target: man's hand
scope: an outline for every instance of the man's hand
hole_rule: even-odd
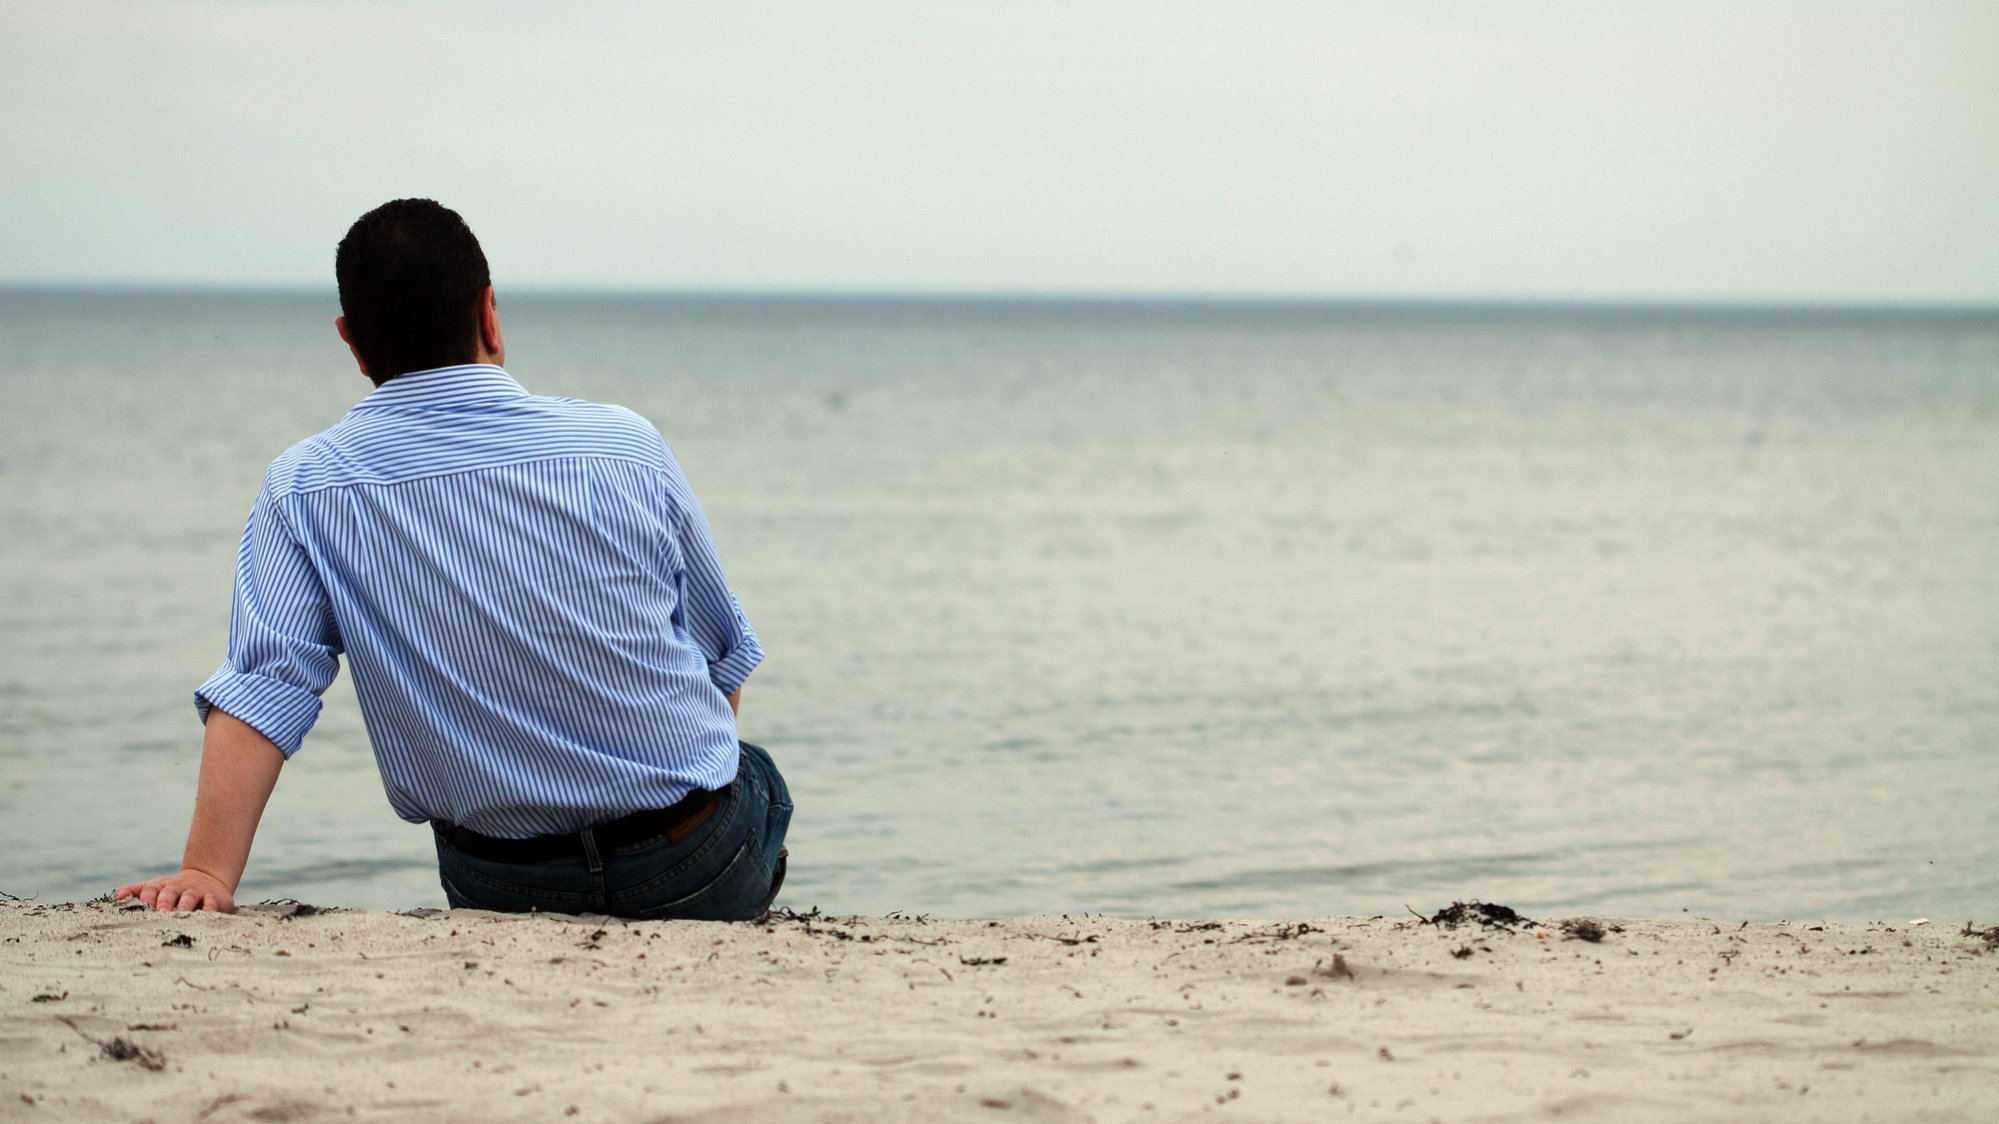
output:
[[[137,898],[147,906],[157,911],[198,911],[235,912],[233,893],[221,880],[201,870],[185,869],[176,875],[156,878],[117,888],[112,895],[118,899]]]

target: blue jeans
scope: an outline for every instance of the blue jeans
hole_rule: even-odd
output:
[[[503,863],[469,854],[452,844],[441,829],[435,831],[442,886],[450,906],[511,912],[598,913],[637,919],[751,920],[760,916],[775,898],[784,877],[783,843],[793,809],[788,787],[768,753],[759,747],[741,742],[737,780],[717,795],[715,807],[698,828],[676,843],[663,836],[600,852],[587,830],[583,855],[528,863]]]

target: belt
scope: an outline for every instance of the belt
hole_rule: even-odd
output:
[[[433,821],[434,829],[453,846],[470,855],[490,861],[508,863],[531,863],[585,856],[584,833],[592,835],[599,850],[613,850],[663,838],[670,843],[682,842],[712,814],[719,796],[727,792],[730,786],[714,791],[697,790],[668,808],[635,812],[579,832],[514,839],[492,837],[446,821]]]

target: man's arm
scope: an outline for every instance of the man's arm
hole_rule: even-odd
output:
[[[113,894],[119,899],[135,897],[156,910],[206,910],[234,912],[233,896],[247,862],[254,835],[285,758],[277,746],[256,729],[218,709],[211,709],[206,723],[195,810],[183,858],[183,868],[178,874],[120,887]]]
[[[117,898],[136,897],[156,910],[234,910],[234,897],[258,824],[286,755],[297,751],[320,710],[319,695],[337,674],[340,643],[327,596],[310,559],[283,519],[269,476],[247,520],[239,555],[226,661],[194,694],[205,727],[196,806],[180,873],[117,888]]]
[[[669,448],[662,444],[663,469],[661,484],[677,555],[674,561],[684,578],[682,606],[686,630],[707,662],[710,680],[725,697],[735,696],[764,655],[759,640],[729,588],[709,524]],[[732,712],[740,704],[732,701]]]

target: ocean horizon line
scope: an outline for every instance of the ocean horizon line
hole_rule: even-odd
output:
[[[669,303],[735,305],[1015,306],[1036,308],[1179,309],[1191,308],[1446,313],[1539,313],[1639,315],[1933,316],[1956,318],[1999,318],[1999,302],[1764,297],[1746,298],[1530,295],[1270,294],[1025,290],[947,290],[501,285],[501,299],[553,303]],[[292,300],[336,299],[332,285],[169,282],[42,282],[0,281],[0,298],[100,298]]]

